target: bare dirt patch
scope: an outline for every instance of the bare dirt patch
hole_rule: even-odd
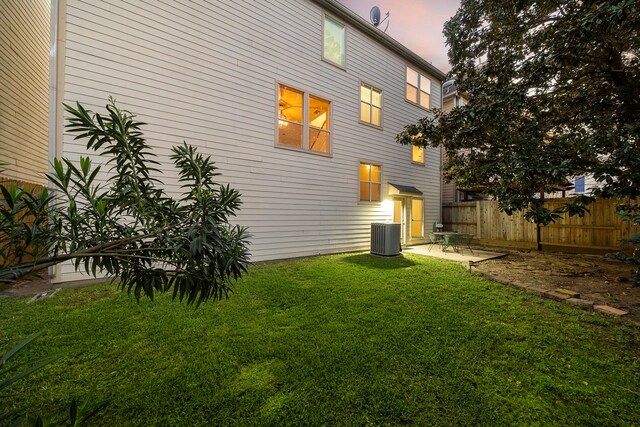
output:
[[[22,280],[12,284],[6,284],[0,283],[0,298],[5,297],[17,296],[32,295],[52,289],[50,278],[45,276],[46,277],[36,277],[26,280]]]
[[[636,286],[630,281],[631,275],[629,265],[618,261],[608,260],[604,256],[577,254],[551,253],[543,253],[535,251],[510,251],[507,256],[482,262],[476,265],[477,269],[484,273],[494,275],[502,281],[528,286],[543,288],[547,290],[562,289],[572,290],[580,294],[580,298],[593,301],[597,304],[609,305],[629,312],[627,318],[640,322],[640,287]]]

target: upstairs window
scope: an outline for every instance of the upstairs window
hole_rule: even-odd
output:
[[[329,101],[323,99],[284,85],[279,85],[278,114],[278,145],[322,153],[331,153],[331,137],[330,126],[331,106]]]
[[[331,17],[324,14],[323,27],[323,59],[342,68],[346,68],[346,36],[345,25]]]
[[[365,123],[380,127],[381,125],[382,97],[382,91],[373,87],[365,83],[361,83],[360,96],[360,120]]]
[[[575,177],[575,192],[578,193],[584,193],[585,191],[585,176]]]
[[[379,202],[381,199],[381,166],[367,163],[360,163],[359,178],[360,183],[359,190],[359,201]]]
[[[424,147],[419,147],[414,145],[413,147],[412,145],[412,161],[416,163],[423,164],[425,163],[424,156]]]
[[[409,67],[406,68],[406,99],[411,102],[416,104],[426,109],[430,109],[430,99],[431,83],[430,79]]]

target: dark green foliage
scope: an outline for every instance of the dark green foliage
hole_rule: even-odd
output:
[[[590,174],[601,186],[592,193],[595,197],[635,199],[640,196],[640,30],[640,0],[465,0],[455,16],[445,24],[444,32],[449,46],[449,58],[459,91],[468,99],[468,104],[445,114],[437,110],[434,119],[425,118],[407,127],[397,138],[398,143],[422,146],[443,146],[445,153],[444,176],[463,189],[480,189],[497,198],[501,209],[509,214],[522,209],[530,221],[545,225],[555,221],[561,214],[584,215],[591,198],[581,196],[553,212],[543,206],[538,195],[567,184],[567,177]],[[634,208],[632,204],[619,212],[624,216],[633,215]],[[640,259],[627,258],[637,265]],[[636,254],[640,252],[636,242]]]
[[[625,239],[625,242],[632,244],[634,247],[633,253],[629,254],[621,252],[611,255],[615,258],[630,263],[633,267],[633,276],[632,281],[636,286],[640,286],[640,234],[635,234]],[[640,205],[636,204],[619,204],[617,213],[625,221],[632,222],[635,226],[640,227]]]
[[[28,368],[20,367],[17,373],[11,373],[8,379],[1,380],[10,370],[5,370],[5,363],[11,359],[28,346],[37,338],[44,334],[47,330],[42,330],[25,338],[5,353],[0,360],[0,397],[4,390],[14,383],[40,370],[54,361],[60,359],[63,354],[55,354],[47,356],[35,361],[28,362]],[[89,405],[90,399],[85,399],[81,406],[77,399],[73,398],[69,406],[69,416],[68,420],[71,427],[78,427],[82,425],[101,410],[105,408],[107,404],[93,405]],[[24,423],[20,424],[21,420],[26,422],[35,427],[54,425],[60,425],[62,424],[53,423],[40,415],[29,415],[25,421],[21,415],[15,411],[4,413],[0,410],[0,423],[10,425],[25,425]]]
[[[240,194],[229,186],[216,183],[217,170],[210,158],[197,153],[196,149],[186,144],[173,148],[171,157],[178,171],[185,193],[178,199],[171,198],[160,184],[158,164],[141,131],[142,124],[129,112],[120,110],[111,99],[105,116],[86,110],[79,104],[75,108],[65,104],[65,109],[71,116],[66,127],[78,139],[88,139],[87,147],[108,159],[109,177],[104,184],[97,184],[97,177],[102,173],[99,166],[94,168],[89,157],[81,157],[78,165],[66,159],[54,161],[52,174],[48,176],[56,188],[55,199],[45,191],[35,194],[14,187],[2,188],[5,200],[0,202],[0,252],[0,280],[10,282],[71,259],[77,268],[93,275],[104,274],[118,279],[121,287],[133,293],[138,300],[143,293],[153,300],[154,292],[166,292],[172,289],[174,298],[198,304],[209,299],[219,299],[228,294],[232,284],[246,271],[249,260],[246,228],[229,225],[229,217],[234,215],[240,205]],[[17,256],[6,256],[13,250]]]
[[[60,357],[59,355],[52,355],[31,363],[28,368],[20,372],[5,380],[0,382],[0,392],[12,384],[33,373]],[[25,338],[5,353],[0,359],[0,368],[4,368],[5,363],[13,357],[24,348],[37,338],[44,334],[46,330],[42,330]]]
[[[456,182],[462,189],[479,188],[496,197],[505,212],[533,208],[528,217],[535,222],[545,224],[554,219],[552,214],[541,208],[535,196],[566,183],[567,176],[591,174],[602,186],[594,195],[609,198],[640,197],[640,9],[640,2],[636,0],[581,1],[565,0],[466,0],[444,29],[449,47],[449,57],[458,87],[469,103],[446,114],[437,111],[434,121],[427,118],[407,127],[396,139],[403,144],[443,146],[445,150],[445,177]],[[583,214],[585,198],[566,210],[570,214]]]
[[[0,299],[0,328],[12,344],[44,322],[50,333],[35,342],[33,350],[45,353],[65,351],[68,356],[11,387],[11,396],[0,397],[0,404],[35,413],[66,414],[71,397],[91,395],[110,404],[87,423],[92,426],[290,426],[616,426],[635,425],[640,417],[640,351],[640,331],[636,325],[493,283],[454,263],[413,255],[389,259],[359,253],[258,265],[241,280],[234,297],[219,304],[204,304],[197,310],[171,303],[169,296],[159,295],[154,303],[144,300],[138,304],[107,286],[57,292],[56,297],[25,305],[22,299]]]

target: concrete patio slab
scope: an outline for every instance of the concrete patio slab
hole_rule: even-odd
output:
[[[433,244],[428,244],[426,245],[421,245],[411,246],[403,248],[403,251],[411,253],[428,256],[460,262],[468,266],[469,262],[473,263],[501,257],[507,255],[506,253],[501,253],[472,248],[472,251],[468,248],[461,249],[460,252],[454,252],[452,248],[447,249],[447,251],[442,251],[441,245]]]

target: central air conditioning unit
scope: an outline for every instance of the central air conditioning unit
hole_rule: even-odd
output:
[[[371,253],[373,254],[385,256],[395,256],[400,254],[401,248],[400,242],[401,230],[401,224],[397,223],[371,223]]]

